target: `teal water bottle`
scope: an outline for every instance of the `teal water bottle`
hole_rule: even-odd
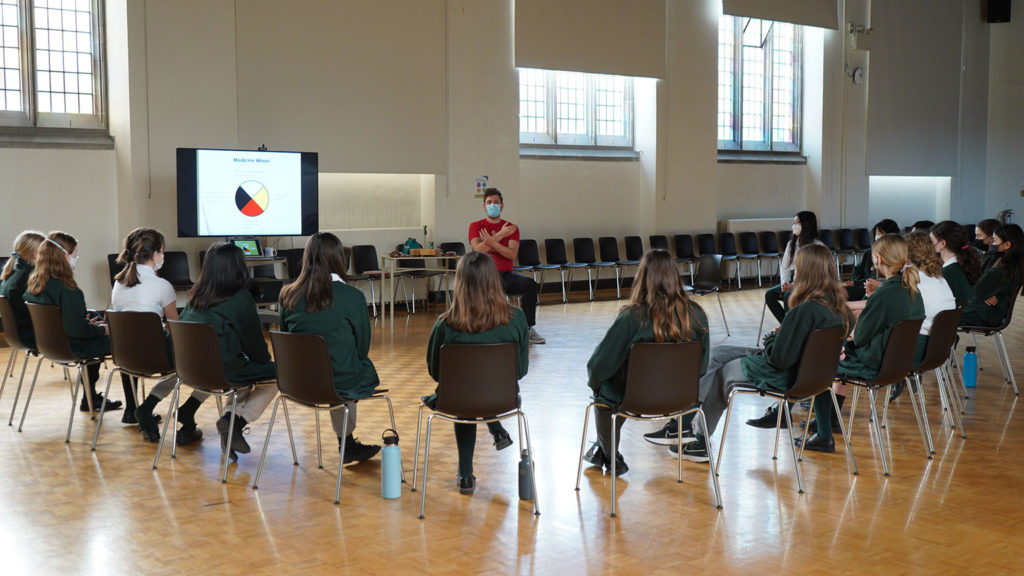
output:
[[[521,455],[521,459],[518,470],[519,498],[522,500],[533,500],[533,485],[531,481],[531,462],[529,458],[529,454],[527,450],[522,450]]]
[[[975,346],[968,346],[964,355],[962,367],[963,372],[962,375],[965,387],[976,388],[978,360]]]
[[[401,491],[401,485],[402,465],[400,449],[398,442],[399,438],[396,431],[392,429],[386,429],[382,435],[383,444],[382,457],[382,483],[381,487],[382,497],[386,499],[396,499],[400,497]]]

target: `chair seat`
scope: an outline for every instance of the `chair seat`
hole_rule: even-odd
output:
[[[405,273],[408,275],[418,277],[433,277],[442,275],[447,273],[443,271],[423,270],[413,270]]]
[[[760,255],[756,254],[741,254],[737,256],[739,257],[737,258],[744,259],[755,259]]]
[[[177,291],[186,291],[191,289],[194,283],[190,282],[176,282],[172,283],[172,287]]]
[[[690,263],[696,262],[698,259],[695,257],[678,257],[680,258],[676,258],[676,262],[679,263],[687,262]]]
[[[612,267],[616,265],[616,263],[614,262],[598,261],[599,262],[594,262],[589,265],[592,267]]]
[[[570,263],[566,263],[561,266],[564,268],[584,268],[589,266],[589,265],[585,263],[580,263],[572,262]]]
[[[639,265],[640,261],[638,260],[620,260],[614,263],[617,265],[620,266],[630,266]]]
[[[723,255],[725,254],[721,255],[723,260],[734,260],[738,258],[738,254],[727,255]]]
[[[366,280],[371,277],[367,274],[353,274],[348,276],[347,281],[357,281]]]
[[[532,266],[515,266],[514,265],[513,270],[519,272],[526,271],[530,271],[534,269],[536,267]]]
[[[968,326],[960,325],[957,330],[968,333],[976,333],[983,334],[985,337],[1002,331],[1003,327],[1002,325],[993,327],[991,326]]]
[[[561,268],[563,266],[556,264],[539,264],[534,266],[535,269],[542,270],[556,270]]]
[[[777,257],[781,254],[777,252],[763,252],[758,254],[759,257]]]

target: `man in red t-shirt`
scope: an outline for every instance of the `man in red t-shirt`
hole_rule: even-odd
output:
[[[471,250],[488,253],[492,257],[500,274],[507,294],[521,294],[521,304],[530,328],[530,343],[535,344],[542,344],[546,342],[534,329],[538,299],[538,285],[532,278],[513,272],[513,261],[518,253],[520,234],[516,226],[500,217],[504,206],[501,192],[496,188],[486,188],[484,198],[485,219],[470,223],[468,235]]]

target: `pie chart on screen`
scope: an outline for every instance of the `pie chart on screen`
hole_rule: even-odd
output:
[[[235,199],[236,205],[239,211],[243,214],[250,217],[257,217],[264,213],[269,203],[269,193],[263,184],[254,180],[249,180],[242,183],[236,190]]]

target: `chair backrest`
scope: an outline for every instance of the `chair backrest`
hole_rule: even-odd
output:
[[[498,415],[518,408],[518,357],[517,344],[509,342],[494,344],[446,344],[441,347],[440,370],[437,391],[437,410],[462,418],[484,418]]]
[[[615,262],[619,260],[618,242],[615,237],[600,237],[598,240],[600,257],[601,261],[610,262]]]
[[[458,256],[462,256],[466,254],[466,248],[464,242],[443,242],[439,245],[441,252],[452,252]],[[446,267],[450,270],[455,270],[457,267],[458,260],[446,260]],[[522,250],[522,242],[520,245],[520,254]],[[534,248],[536,248],[536,244],[534,242]]]
[[[111,283],[112,288],[115,283],[115,276],[126,266],[117,262],[118,254],[108,254],[107,259],[110,283]]]
[[[753,232],[743,232],[739,234],[739,244],[741,253],[748,255],[755,255],[759,253],[758,239],[756,234]]]
[[[644,252],[642,241],[639,236],[626,236],[624,240],[625,244],[626,260],[640,260],[643,258]]]
[[[778,240],[781,251],[786,249],[792,237],[792,230],[783,230],[778,232]]]
[[[575,263],[593,264],[596,260],[593,238],[573,238],[574,254]]]
[[[108,311],[103,315],[108,324],[113,362],[125,372],[143,376],[169,373],[174,371],[168,352],[167,342],[160,316],[154,312]]]
[[[164,264],[158,272],[159,276],[165,279],[169,282],[176,288],[192,286],[187,255],[184,251],[166,251]]]
[[[872,238],[870,230],[866,228],[859,228],[854,231],[854,239],[857,250],[865,250],[871,247]]]
[[[715,244],[714,234],[697,234],[697,243],[698,249],[701,255],[718,253]]]
[[[10,347],[16,350],[26,350],[30,348],[22,341],[19,333],[13,309],[9,301],[6,297],[0,296],[0,322],[2,322],[3,334]]]
[[[667,237],[664,235],[649,235],[649,241],[650,249],[654,250],[658,249],[667,251],[669,250]]]
[[[517,258],[520,266],[537,266],[541,264],[538,245],[536,239],[523,239],[520,243]]]
[[[775,232],[767,231],[763,231],[758,234],[763,253],[770,254],[779,252],[778,238]]]
[[[819,239],[825,246],[831,250],[835,249],[833,233],[832,229],[819,229]]]
[[[310,405],[336,405],[341,401],[336,392],[334,385],[334,378],[330,355],[324,338],[316,334],[297,334],[271,330],[270,337],[274,352],[278,387],[281,394],[300,403]]]
[[[805,340],[793,387],[788,392],[789,396],[795,398],[803,398],[816,395],[829,389],[836,376],[842,344],[845,336],[842,327],[836,327],[827,329],[817,329],[810,333]]]
[[[566,253],[564,240],[560,239],[545,239],[546,259],[548,264],[564,265],[568,262]]]
[[[736,247],[736,242],[734,234],[726,232],[727,233],[720,233],[718,238],[719,248],[719,253],[725,256],[733,256],[737,254]]]
[[[914,371],[921,372],[936,369],[945,363],[949,358],[951,350],[955,340],[962,311],[957,309],[939,311],[933,319],[929,334],[924,358],[920,364],[914,367]]]
[[[722,255],[718,254],[702,254],[699,261],[697,272],[694,282],[694,289],[699,290],[717,290],[720,283]]]
[[[681,234],[673,236],[673,241],[675,248],[677,258],[685,260],[695,260],[696,258],[694,251],[693,237],[688,234]]]
[[[380,271],[379,263],[375,247],[372,245],[352,245],[353,255],[353,268],[356,274],[361,274],[367,272]]]
[[[51,361],[61,363],[75,363],[81,359],[71,351],[70,342],[64,329],[62,317],[59,309],[54,305],[31,303],[26,303],[28,308],[33,327],[37,348],[40,353]]]
[[[685,342],[646,342],[634,344],[630,349],[628,370],[623,400],[620,406],[620,411],[636,414],[663,415],[684,410],[697,402],[699,390],[700,370],[703,344],[699,341]]]
[[[903,379],[912,371],[913,367],[917,338],[924,319],[917,320],[905,320],[895,323],[890,332],[882,355],[881,364],[877,376],[870,382],[874,385],[881,386],[893,384]]]
[[[836,234],[836,245],[837,249],[845,251],[851,251],[856,249],[853,231],[850,229],[844,228],[838,230]]]
[[[1021,291],[1021,282],[1017,282],[1013,284],[1010,294],[1010,299],[1004,319],[997,330],[1002,330],[1009,326],[1012,319],[1012,316],[1015,304]]]
[[[169,320],[167,324],[171,334],[176,372],[181,381],[196,389],[212,392],[224,392],[232,388],[224,373],[220,348],[216,332],[212,325],[200,322],[190,322]]]

